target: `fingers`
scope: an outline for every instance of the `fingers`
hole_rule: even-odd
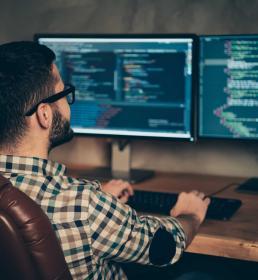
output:
[[[108,192],[116,196],[120,201],[124,202],[124,203],[128,201],[129,196],[131,196],[134,194],[132,186],[126,181],[119,179],[112,179],[108,184]],[[106,191],[107,189],[107,185],[103,187],[105,187]]]
[[[124,182],[124,188],[127,192],[128,190],[128,192],[131,197],[134,193],[132,185],[127,182]]]
[[[209,205],[211,201],[209,197],[207,197],[204,199],[204,203],[208,206]]]
[[[120,192],[127,192],[130,196],[134,194],[133,189],[131,185],[130,183],[129,185],[129,182],[122,180],[111,180],[114,181],[114,185],[122,191]]]
[[[121,180],[117,180],[119,181],[118,183],[118,187],[119,187],[121,191],[118,197],[119,198],[121,202],[126,203],[128,200],[130,198],[128,197],[133,195],[133,189],[131,185],[126,181]]]
[[[128,201],[129,197],[130,196],[128,191],[127,190],[123,190],[119,196],[118,197],[118,198],[121,202],[126,203]]]
[[[198,190],[194,190],[190,192],[192,193],[201,199],[204,200],[205,196],[206,195],[202,192],[196,191]]]
[[[210,202],[210,198],[206,197],[204,193],[196,190],[191,191],[187,193],[188,192],[181,192],[178,197],[178,199],[176,203],[170,212],[170,216],[177,217],[181,215],[192,215],[196,217],[201,224],[205,218],[206,213]]]

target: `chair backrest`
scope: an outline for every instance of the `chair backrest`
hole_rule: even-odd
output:
[[[64,280],[72,278],[66,263],[64,257],[61,247],[50,222],[48,218],[38,204],[37,204],[25,194],[16,188],[6,179],[0,173],[0,279],[16,279],[37,280],[41,279],[48,280]]]

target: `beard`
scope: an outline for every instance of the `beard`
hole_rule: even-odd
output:
[[[53,113],[53,120],[52,127],[50,132],[49,141],[49,152],[54,148],[65,143],[70,141],[73,137],[74,133],[70,126],[70,122],[62,117],[61,113],[56,109]]]

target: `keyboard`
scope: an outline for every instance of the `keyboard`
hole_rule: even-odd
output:
[[[178,194],[174,193],[153,192],[149,191],[141,191],[135,190],[134,195],[130,197],[127,203],[129,205],[137,211],[143,212],[156,213],[165,215],[169,215],[171,209],[175,204],[177,200]],[[211,202],[208,208],[206,217],[207,219],[224,220],[229,220],[232,216],[239,208],[242,204],[240,200],[234,199],[222,198],[214,197],[210,197]]]

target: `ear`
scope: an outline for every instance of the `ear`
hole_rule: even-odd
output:
[[[37,110],[36,112],[36,116],[39,124],[42,128],[47,129],[51,127],[52,122],[52,118],[53,114],[52,115],[52,110],[49,104],[45,104],[43,103],[39,105]]]

